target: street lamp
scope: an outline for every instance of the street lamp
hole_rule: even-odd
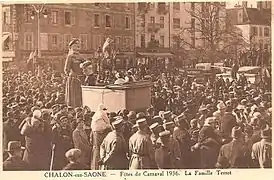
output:
[[[43,18],[47,18],[48,13],[46,9],[44,8],[44,4],[40,5],[33,5],[31,6],[35,9],[34,10],[33,12],[32,10],[31,19],[34,19],[36,14],[37,18],[37,47],[38,55],[37,53],[38,60],[40,60],[41,56],[41,52],[40,37],[40,20],[41,14],[45,17]],[[34,65],[36,62],[37,64],[38,71],[38,76],[42,75],[41,74],[41,70],[39,64],[39,62],[37,63],[37,60],[35,58],[34,62],[35,60]],[[34,67],[35,69],[35,64]]]
[[[34,9],[34,11],[32,11],[31,18],[32,19],[34,19],[36,15],[37,17],[37,46],[38,54],[38,58],[41,58],[41,54],[40,41],[40,17],[41,13],[44,17],[45,18],[47,18],[48,14],[48,11],[44,8],[44,4],[40,5],[32,5]]]

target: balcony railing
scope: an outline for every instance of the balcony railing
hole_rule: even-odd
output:
[[[155,32],[155,33],[160,30],[161,26],[161,24],[159,23],[148,23],[148,31],[151,32]]]

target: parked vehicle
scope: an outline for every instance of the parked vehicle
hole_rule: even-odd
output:
[[[240,67],[237,74],[237,78],[239,78],[239,74],[244,74],[247,79],[247,81],[251,81],[249,82],[256,84],[260,82],[261,78],[260,71],[261,73],[261,67],[257,66],[242,66],[244,67]],[[216,74],[217,78],[218,77],[222,76],[225,80],[227,78],[231,81],[232,81],[231,72],[231,70],[228,71],[224,73]]]

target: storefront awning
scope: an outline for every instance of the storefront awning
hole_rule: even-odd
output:
[[[11,33],[6,32],[2,34],[2,43],[5,42],[10,35]]]
[[[167,53],[163,53],[159,52],[151,53],[139,52],[138,54],[139,56],[148,57],[173,57],[174,55],[175,54]]]

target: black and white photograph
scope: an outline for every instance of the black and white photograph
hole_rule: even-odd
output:
[[[271,21],[271,1],[261,1],[155,2],[93,2],[88,3],[2,3],[2,77],[1,81],[2,91],[1,103],[2,125],[2,171],[43,171],[104,170],[225,169],[272,169],[272,114]]]

